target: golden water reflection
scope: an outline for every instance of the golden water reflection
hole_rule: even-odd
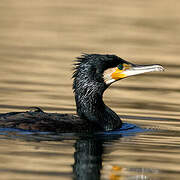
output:
[[[179,170],[180,156],[179,152],[180,140],[180,123],[179,119],[180,91],[179,50],[180,38],[179,33],[180,27],[179,22],[180,16],[179,12],[180,4],[178,0],[142,1],[109,1],[82,0],[72,1],[45,0],[17,1],[6,0],[0,2],[0,112],[15,111],[20,111],[32,106],[39,106],[47,111],[66,113],[75,113],[75,106],[73,94],[71,87],[72,83],[72,68],[73,60],[82,53],[105,53],[116,54],[123,58],[138,64],[151,64],[156,63],[161,64],[165,67],[166,71],[162,73],[151,73],[146,75],[129,78],[112,85],[104,95],[105,102],[116,111],[126,122],[133,123],[145,128],[150,128],[154,131],[139,134],[135,136],[123,137],[110,141],[104,141],[100,143],[102,152],[96,155],[91,147],[89,153],[82,155],[88,156],[90,161],[92,155],[96,163],[92,160],[86,170],[92,166],[97,169],[96,179],[179,179]],[[44,137],[40,140],[32,137],[30,141],[25,137],[15,138],[14,133],[7,136],[1,136],[0,157],[1,161],[0,165],[1,179],[70,179],[74,178],[78,179],[76,167],[81,161],[77,160],[74,155],[79,152],[74,146],[82,141],[73,140],[57,141]],[[99,144],[95,141],[86,140],[83,151],[87,150],[91,145],[98,148]]]

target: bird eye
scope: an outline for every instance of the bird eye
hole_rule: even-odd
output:
[[[122,70],[123,68],[123,64],[120,64],[117,66],[119,70]]]

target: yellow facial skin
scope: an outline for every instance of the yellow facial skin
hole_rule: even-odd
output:
[[[119,67],[116,67],[110,68],[104,71],[103,76],[104,80],[107,85],[111,84],[116,81],[123,78],[127,77],[127,75],[123,73],[125,71],[131,68],[131,65],[123,63],[125,64],[121,65],[123,66],[123,69],[121,70],[117,68]]]
[[[130,69],[131,67],[131,65],[125,64],[123,64],[123,69],[121,70],[116,67],[114,70],[115,70],[111,75],[112,79],[117,80],[127,77],[127,75],[123,73],[124,71]]]

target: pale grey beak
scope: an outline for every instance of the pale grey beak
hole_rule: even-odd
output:
[[[135,75],[149,72],[160,71],[164,71],[164,69],[161,65],[155,64],[151,65],[132,65],[131,68],[129,68],[124,71],[123,70],[123,75],[124,73],[126,77]]]

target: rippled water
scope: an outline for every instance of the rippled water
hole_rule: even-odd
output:
[[[140,180],[151,179],[180,179],[180,120],[179,116],[180,94],[179,82],[180,72],[179,50],[180,42],[180,13],[180,3],[176,0],[145,1],[139,0],[129,1],[99,1],[91,0],[63,1],[37,0],[25,1],[21,0],[15,1],[8,0],[0,2],[0,112],[25,110],[31,106],[40,106],[44,111],[75,114],[75,104],[71,87],[72,83],[71,77],[73,60],[82,53],[106,53],[115,54],[131,62],[139,64],[151,64],[155,63],[162,64],[167,70],[162,73],[150,73],[146,75],[132,77],[116,83],[111,86],[104,96],[105,102],[121,116],[124,122],[132,123],[152,131],[114,136],[96,137],[80,137],[63,134],[58,135],[30,134],[19,135],[14,132],[0,136],[0,179],[16,180],[27,179],[108,179],[114,180],[121,179],[136,179]]]

